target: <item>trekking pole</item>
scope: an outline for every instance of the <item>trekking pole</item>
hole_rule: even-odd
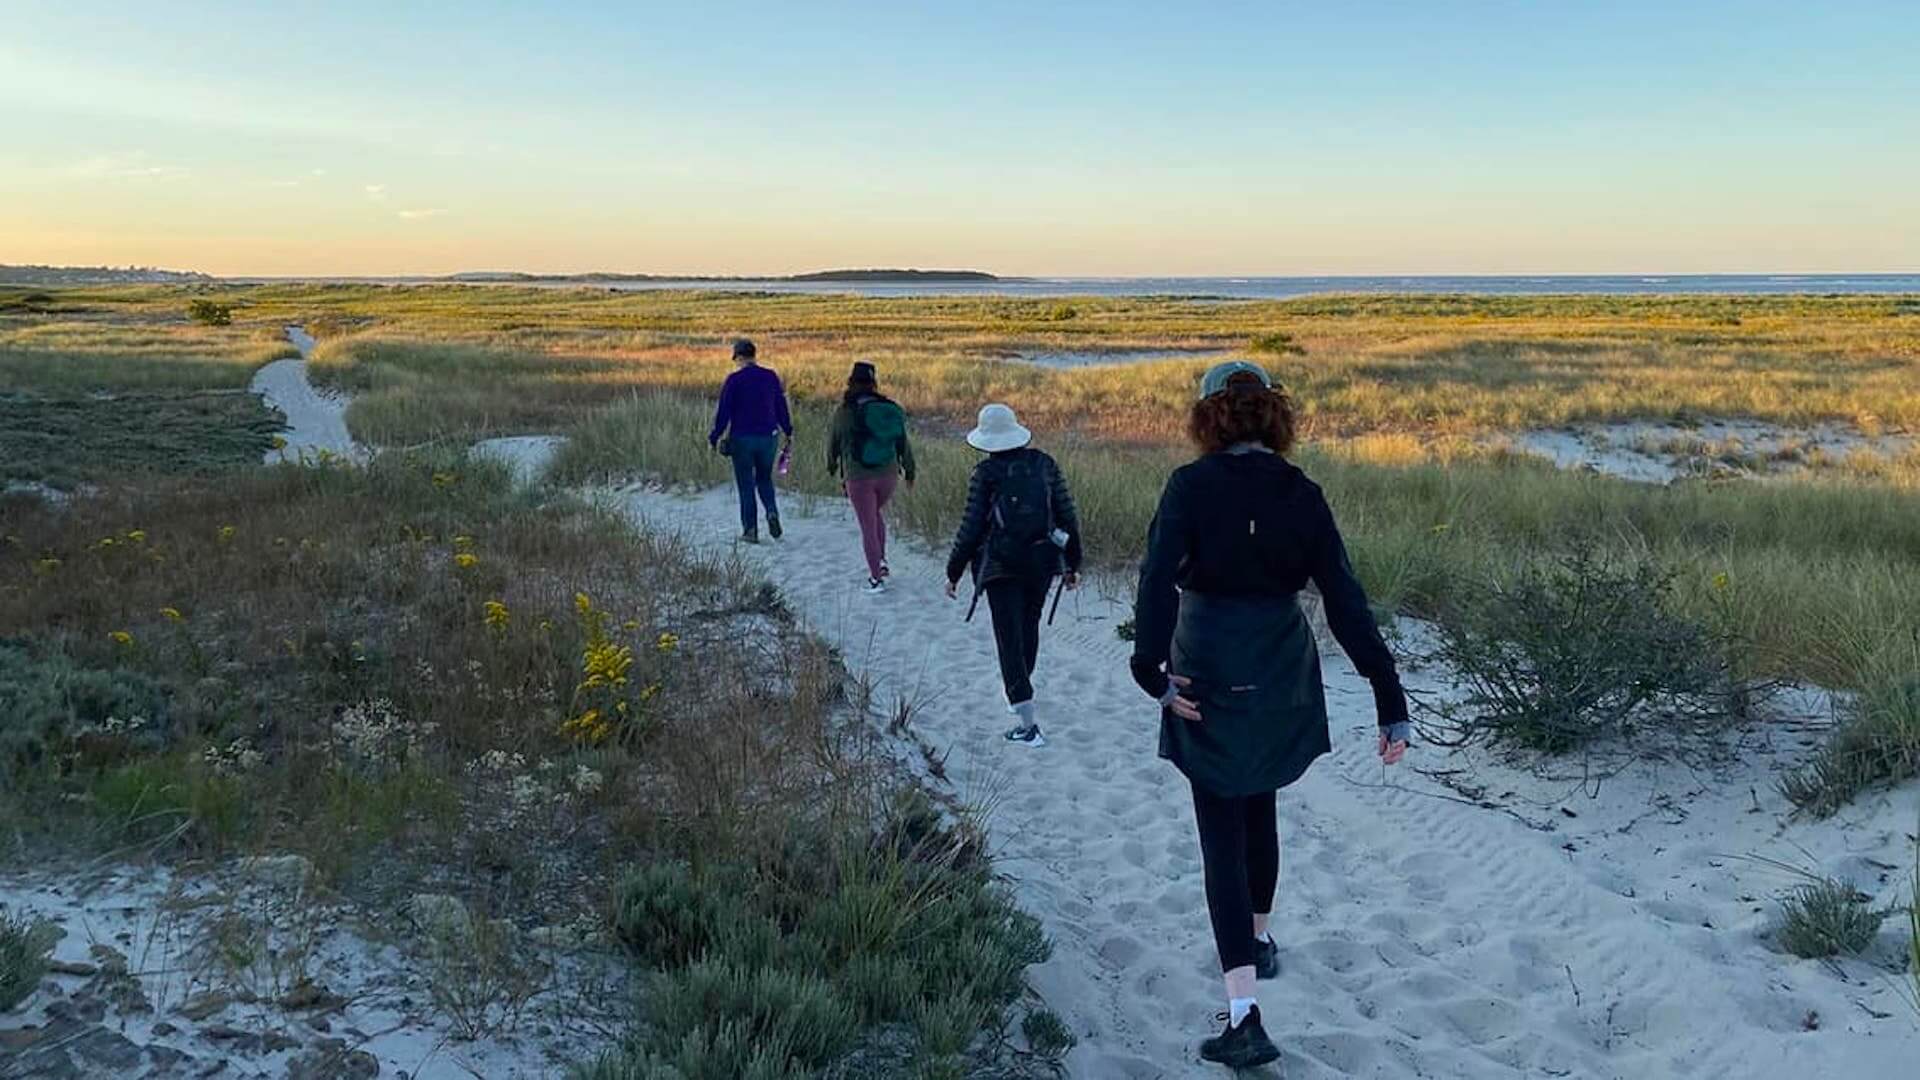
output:
[[[964,621],[966,623],[970,623],[975,613],[982,590],[982,588],[976,583]]]
[[[1055,590],[1047,621],[1048,626],[1053,625],[1062,596],[1065,590],[1066,576],[1062,575]]]

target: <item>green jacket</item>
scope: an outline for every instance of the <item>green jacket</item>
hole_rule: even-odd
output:
[[[866,466],[859,461],[855,444],[857,423],[855,406],[873,398],[864,396],[856,403],[843,402],[834,413],[828,447],[827,468],[830,475],[840,475],[843,463],[848,477],[868,477],[884,475],[899,471],[910,484],[916,479],[916,468],[908,436],[903,433],[896,449],[896,461],[892,464],[876,468]]]

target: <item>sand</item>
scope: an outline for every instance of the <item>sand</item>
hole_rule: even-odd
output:
[[[1774,476],[1805,471],[1817,458],[1838,463],[1856,455],[1888,460],[1910,452],[1920,441],[1908,434],[1869,435],[1851,425],[1829,422],[1795,428],[1753,419],[1705,420],[1689,425],[1648,421],[1630,421],[1521,432],[1503,440],[1519,451],[1548,459],[1560,468],[1585,469],[1632,481],[1661,484],[1688,477],[1732,475]]]
[[[249,387],[270,407],[278,409],[286,416],[287,429],[282,434],[286,447],[266,452],[266,463],[299,460],[302,455],[323,451],[363,462],[370,458],[369,452],[351,439],[344,417],[347,399],[313,387],[308,378],[307,363],[316,342],[299,325],[286,327],[286,337],[299,351],[299,358],[272,361],[257,371]]]
[[[1281,797],[1282,879],[1274,918],[1285,973],[1259,992],[1287,1077],[1889,1077],[1907,1075],[1920,1055],[1920,1015],[1904,1001],[1895,971],[1904,936],[1891,919],[1866,957],[1830,964],[1792,959],[1770,944],[1771,898],[1794,879],[1752,856],[1780,859],[1849,877],[1879,904],[1904,903],[1920,784],[1870,796],[1829,823],[1790,822],[1773,778],[1818,739],[1783,726],[1772,746],[1760,739],[1722,776],[1652,766],[1613,778],[1591,799],[1576,782],[1550,783],[1474,758],[1416,746],[1408,764],[1430,771],[1464,769],[1511,813],[1461,803],[1452,791],[1404,766],[1387,772],[1373,755],[1371,694],[1334,647],[1324,649],[1336,751]],[[1098,581],[1067,601],[1043,644],[1037,681],[1047,748],[1010,747],[986,618],[963,624],[964,605],[941,595],[942,559],[917,543],[893,544],[894,590],[865,596],[857,530],[843,501],[790,498],[785,541],[739,549],[778,586],[799,615],[877,683],[881,702],[903,693],[921,702],[913,729],[944,753],[952,792],[984,810],[1001,869],[1021,904],[1041,918],[1056,945],[1053,959],[1031,971],[1034,985],[1082,1041],[1069,1059],[1070,1075],[1091,1080],[1225,1075],[1196,1056],[1222,1005],[1188,792],[1177,772],[1154,756],[1156,713],[1126,675],[1127,645],[1114,635],[1128,584]],[[691,498],[634,489],[609,496],[633,518],[720,548],[739,532],[733,495],[726,489]],[[1440,689],[1444,672],[1409,672],[1411,686]]]

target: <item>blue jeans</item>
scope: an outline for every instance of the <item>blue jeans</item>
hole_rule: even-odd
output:
[[[776,436],[771,435],[759,436],[733,436],[730,443],[731,457],[740,506],[740,514],[743,531],[757,531],[756,490],[770,520],[778,518],[778,511],[774,481],[774,468],[777,450]]]

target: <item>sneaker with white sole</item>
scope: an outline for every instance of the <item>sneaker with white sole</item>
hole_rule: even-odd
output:
[[[887,592],[887,586],[884,580],[877,578],[869,578],[867,583],[863,590],[867,595],[877,595]]]
[[[1047,742],[1038,725],[1033,723],[1015,725],[1002,736],[1008,742],[1037,748],[1046,746]]]

